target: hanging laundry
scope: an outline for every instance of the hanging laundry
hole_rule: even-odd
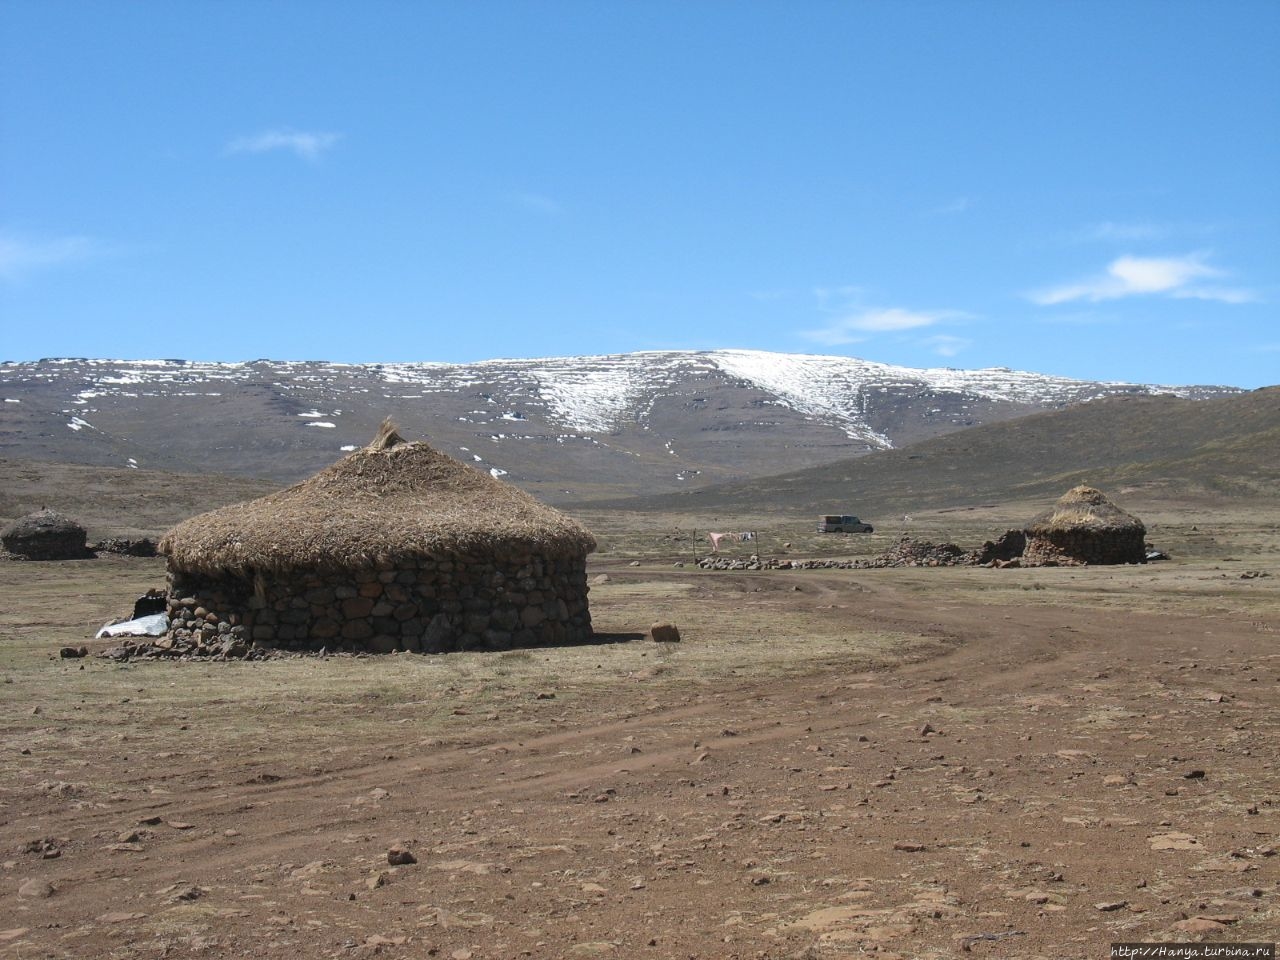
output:
[[[730,537],[734,537],[734,535],[725,533],[717,533],[709,532],[707,535],[712,547],[712,553],[718,552],[720,543]]]

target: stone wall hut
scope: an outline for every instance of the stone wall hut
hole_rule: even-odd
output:
[[[81,525],[61,514],[46,507],[41,510],[19,518],[0,531],[0,541],[5,551],[15,556],[30,560],[53,560],[84,559],[92,556],[86,545],[86,530]]]
[[[513,486],[480,473],[421,442],[406,442],[387,420],[373,442],[307,480],[284,491],[194,517],[167,532],[158,548],[167,558],[171,637],[177,642],[197,633],[208,643],[216,634],[281,648],[440,652],[469,649],[498,649],[589,640],[592,634],[587,599],[586,558],[596,541],[584,527]]]
[[[1100,564],[1145,563],[1145,527],[1142,521],[1116,506],[1099,490],[1086,486],[1077,486],[1061,497],[1054,507],[1034,518],[1026,527],[1026,546],[1022,556],[1024,564],[1069,563]]]

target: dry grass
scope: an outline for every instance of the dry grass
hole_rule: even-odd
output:
[[[463,743],[476,736],[516,736],[546,724],[548,715],[569,718],[607,709],[620,683],[662,702],[677,699],[691,687],[724,681],[793,675],[819,670],[836,663],[865,668],[931,655],[940,649],[939,639],[858,627],[855,617],[791,608],[753,586],[708,576],[681,582],[640,578],[595,587],[591,599],[600,644],[483,654],[295,657],[259,662],[141,662],[122,664],[98,659],[60,660],[59,646],[84,644],[99,624],[127,612],[132,598],[162,581],[164,561],[115,558],[108,561],[0,564],[0,592],[13,599],[0,614],[1,682],[7,695],[0,699],[0,743],[47,759],[36,780],[76,782],[76,769],[105,755],[118,760],[118,780],[96,783],[91,792],[110,792],[137,781],[128,756],[195,758],[201,753],[240,756],[247,770],[267,766],[273,771],[329,764],[371,749],[391,731],[400,739],[408,730],[423,741]],[[677,621],[684,637],[681,644],[656,645],[641,636],[655,618]]]

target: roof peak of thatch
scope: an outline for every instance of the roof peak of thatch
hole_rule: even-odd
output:
[[[397,426],[390,417],[386,417],[382,422],[373,440],[364,449],[371,452],[386,450],[407,442],[400,434]]]
[[[1101,491],[1096,488],[1081,484],[1069,490],[1049,509],[1037,515],[1027,524],[1026,532],[1034,534],[1073,529],[1081,530],[1112,531],[1135,528],[1145,532],[1145,526],[1141,520],[1117,506]]]
[[[595,539],[580,524],[514,486],[480,472],[421,441],[405,441],[389,418],[382,424],[373,442],[286,490],[191,518],[168,532],[158,547],[178,569],[244,573],[252,569],[360,568],[404,558],[452,554],[537,553],[550,556],[585,554],[595,548]]]
[[[1058,503],[1086,503],[1098,505],[1112,502],[1099,490],[1089,485],[1081,484],[1071,489],[1060,498]]]

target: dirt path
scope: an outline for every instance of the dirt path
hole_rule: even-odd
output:
[[[129,775],[152,780],[152,793],[85,799],[56,780],[0,806],[4,886],[0,895],[0,957],[268,956],[818,958],[892,956],[1104,957],[1111,941],[1187,939],[1264,940],[1280,931],[1280,859],[1275,856],[1280,790],[1280,651],[1274,625],[1047,605],[1013,607],[931,599],[881,580],[861,587],[860,615],[882,628],[938,636],[950,652],[925,662],[857,674],[834,669],[782,680],[697,684],[659,702],[640,678],[621,678],[608,694],[549,705],[537,730],[516,739],[490,723],[462,746],[425,741],[408,726],[338,764],[285,754],[259,758],[213,752],[198,761],[138,756]],[[849,579],[814,577],[796,594],[784,578],[743,580],[770,586],[752,602],[819,609],[848,599]],[[418,862],[389,867],[387,849],[403,841]],[[39,840],[60,854],[43,860]]]

